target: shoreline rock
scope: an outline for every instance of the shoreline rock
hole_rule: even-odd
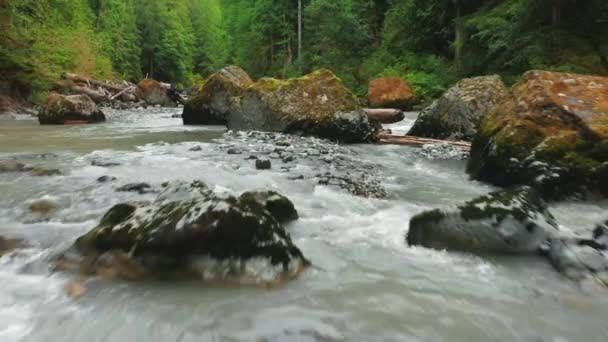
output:
[[[81,124],[86,124],[104,122],[106,119],[105,115],[97,107],[94,101],[85,95],[61,95],[57,93],[51,93],[45,101],[39,113],[38,119],[41,125]]]
[[[492,112],[484,117],[477,137],[473,142],[467,171],[473,179],[501,186],[524,184],[532,186],[539,190],[544,197],[551,200],[592,193],[608,198],[608,78],[542,71],[529,71],[513,88],[512,94]]]

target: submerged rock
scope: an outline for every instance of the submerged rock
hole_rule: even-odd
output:
[[[373,79],[369,81],[367,98],[371,107],[380,108],[396,108],[404,110],[409,110],[416,101],[416,97],[412,88],[408,83],[401,79],[396,77],[383,77],[381,78]]]
[[[11,239],[0,236],[0,257],[9,253],[15,250],[16,249],[25,247],[25,244],[23,240],[17,239]]]
[[[526,72],[521,81],[514,86],[512,96],[498,106],[496,110],[484,117],[478,136],[473,143],[467,169],[472,178],[501,186],[525,184],[535,187],[548,199],[557,199],[590,192],[608,196],[608,94],[608,78],[541,71]]]
[[[116,191],[121,192],[137,192],[141,194],[145,194],[147,193],[154,192],[152,186],[146,183],[129,183],[117,188]]]
[[[589,278],[595,279],[606,286],[608,286],[608,220],[596,227],[590,239],[572,238],[565,238],[561,237],[552,239],[548,257],[555,268],[569,278],[576,280],[583,280]]]
[[[468,202],[452,210],[443,210],[437,209],[414,216],[410,221],[410,226],[406,241],[410,245],[419,245],[430,248],[462,251],[482,254],[493,253],[522,254],[539,252],[548,239],[557,231],[557,226],[545,203],[534,189],[527,187],[512,189],[491,193]]]
[[[32,175],[37,177],[52,176],[62,175],[62,172],[58,169],[42,167],[35,167],[31,169],[31,173]]]
[[[244,70],[235,66],[228,66],[209,76],[186,104],[184,110],[182,117],[185,125],[227,125],[227,115],[235,110],[239,98],[248,86],[254,83]]]
[[[151,203],[134,202],[115,205],[104,215],[98,226],[76,240],[74,250],[89,260],[92,272],[99,273],[99,268],[94,265],[103,262],[115,265],[99,258],[110,253],[118,253],[123,256],[127,253],[129,262],[134,262],[116,275],[124,279],[135,273],[133,278],[152,277],[194,276],[207,280],[219,280],[263,284],[271,284],[297,276],[309,263],[292,241],[288,233],[277,219],[283,220],[294,217],[285,198],[271,192],[246,193],[239,197],[213,194],[203,183],[195,182],[189,190],[184,182],[167,185],[157,200]]]
[[[451,88],[437,100],[421,112],[413,126],[407,134],[411,135],[439,139],[462,140],[471,141],[476,136],[481,119],[487,114],[495,110],[496,106],[509,96],[509,92],[499,76],[486,76],[464,79]]]
[[[57,93],[51,93],[47,98],[40,111],[38,117],[40,124],[63,124],[86,123],[96,123],[106,121],[105,115],[99,110],[94,101],[85,95],[61,95]]]
[[[11,172],[21,172],[30,170],[24,164],[12,159],[9,159],[5,160],[0,160],[0,173]]]

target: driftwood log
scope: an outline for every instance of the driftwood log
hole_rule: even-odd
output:
[[[128,102],[136,102],[141,100],[135,95],[136,85],[125,81],[118,82],[113,84],[109,82],[97,80],[79,75],[68,73],[61,74],[62,80],[56,82],[55,86],[60,90],[64,90],[74,94],[85,94],[98,104],[102,103],[106,104],[111,103],[116,103],[117,101]]]
[[[440,140],[420,137],[412,136],[401,136],[386,134],[380,134],[379,137],[380,138],[379,143],[382,144],[405,145],[410,146],[416,146],[421,147],[425,145],[432,144],[447,144],[470,152],[471,142],[461,141],[456,141]]]
[[[390,124],[398,122],[403,120],[405,116],[402,110],[397,109],[389,108],[363,108],[369,118],[374,119],[384,124]]]

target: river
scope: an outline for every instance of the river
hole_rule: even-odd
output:
[[[0,236],[24,238],[29,247],[0,258],[0,341],[50,342],[167,341],[498,341],[605,342],[608,338],[608,290],[577,284],[560,277],[545,260],[529,257],[484,257],[407,247],[404,240],[410,218],[423,210],[457,204],[492,190],[490,186],[467,180],[464,161],[429,160],[416,153],[415,147],[358,145],[343,147],[351,157],[371,165],[390,196],[386,199],[373,199],[355,196],[337,187],[319,185],[312,178],[294,180],[289,174],[313,172],[300,165],[288,172],[275,167],[268,171],[257,171],[244,155],[232,155],[217,147],[225,130],[211,127],[183,127],[181,119],[172,117],[179,109],[155,109],[147,111],[113,112],[106,124],[83,126],[39,126],[35,120],[20,120],[0,123],[0,159],[16,158],[27,164],[61,169],[63,176],[34,177],[27,173],[0,173]],[[107,208],[124,200],[150,199],[149,195],[114,191],[117,185],[136,182],[155,184],[178,179],[199,179],[217,189],[234,192],[271,187],[291,198],[302,217],[287,227],[295,242],[314,265],[299,278],[278,289],[211,285],[197,282],[173,283],[134,283],[98,280],[90,282],[88,292],[80,299],[70,299],[63,288],[75,275],[52,271],[50,258],[67,247],[76,237],[94,227]],[[606,218],[608,203],[561,202],[550,206],[562,229],[579,232]],[[27,211],[29,202],[42,198],[50,199],[60,207],[49,220],[39,220]],[[397,132],[405,132],[416,116],[410,112],[404,122],[391,126]],[[109,167],[91,165],[97,159],[121,164]],[[99,183],[96,178],[106,175],[118,178],[115,182]]]

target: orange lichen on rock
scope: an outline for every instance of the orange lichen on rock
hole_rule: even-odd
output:
[[[408,109],[416,100],[415,92],[409,84],[400,78],[394,77],[383,77],[381,78],[373,79],[369,81],[368,90],[368,95],[367,95],[369,102],[372,107],[380,108],[382,107],[391,108]]]

